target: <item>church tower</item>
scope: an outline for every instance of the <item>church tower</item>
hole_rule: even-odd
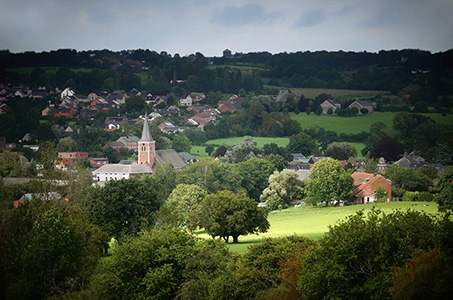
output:
[[[149,131],[148,114],[147,116],[147,112],[145,115],[145,119],[142,131],[142,135],[140,140],[138,142],[138,164],[148,164],[152,167],[153,167],[155,160],[155,142],[152,138]]]

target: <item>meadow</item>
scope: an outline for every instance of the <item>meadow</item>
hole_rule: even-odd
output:
[[[261,242],[262,239],[268,237],[281,237],[295,234],[313,239],[319,239],[327,232],[330,226],[335,225],[338,221],[343,220],[348,216],[353,214],[360,210],[363,210],[368,213],[374,206],[386,213],[390,213],[396,210],[412,209],[413,210],[424,211],[431,214],[437,214],[437,204],[434,202],[390,202],[388,203],[383,203],[359,205],[354,205],[342,207],[330,207],[326,208],[310,207],[294,207],[279,211],[274,211],[269,214],[268,219],[270,224],[270,228],[268,232],[255,235],[240,236],[238,244],[227,244],[233,252],[244,253],[250,245]],[[199,236],[205,238],[211,238],[201,230]]]
[[[342,133],[352,134],[359,133],[363,131],[369,132],[371,124],[378,122],[383,122],[387,127],[385,131],[389,135],[393,136],[397,133],[392,127],[395,113],[391,112],[375,112],[365,115],[359,115],[351,117],[340,117],[336,115],[319,115],[312,114],[308,115],[304,113],[294,114],[296,113],[290,113],[291,119],[298,121],[301,125],[303,129],[318,126],[328,130],[333,131],[339,134]],[[439,124],[453,124],[453,114],[448,114],[447,116],[443,116],[439,113],[424,113],[423,115],[431,118]]]
[[[336,98],[349,96],[353,96],[355,99],[360,98],[366,98],[373,97],[377,95],[386,95],[390,93],[387,91],[365,90],[359,90],[339,89],[317,88],[288,88],[291,90],[296,90],[302,93],[305,97],[313,99],[314,98],[321,94],[328,94]],[[282,89],[282,87],[270,85],[265,84],[264,87]],[[267,82],[263,80],[264,84]]]
[[[264,137],[253,137],[259,147],[262,147],[264,144],[275,143],[279,146],[284,147],[289,144],[289,138],[284,138]],[[220,146],[222,145],[229,146],[239,145],[243,140],[243,137],[233,137],[229,138],[223,138],[210,140],[205,143]]]

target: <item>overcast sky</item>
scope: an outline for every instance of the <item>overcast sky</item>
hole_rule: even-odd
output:
[[[8,49],[13,52],[53,50],[64,48],[83,50],[109,49],[114,50],[143,48],[183,55],[200,52],[207,56],[221,56],[224,49],[228,48],[234,52],[247,52],[268,51],[272,53],[285,52],[325,50],[364,51],[375,52],[381,50],[414,48],[438,52],[453,49],[453,0],[258,0],[254,1],[224,0],[160,0],[0,0],[0,49]]]

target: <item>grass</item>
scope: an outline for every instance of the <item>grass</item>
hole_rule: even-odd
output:
[[[364,157],[361,152],[362,150],[365,146],[365,144],[357,142],[349,142],[348,144],[352,145],[355,149],[356,147],[357,153],[357,157],[361,158],[365,158]]]
[[[197,157],[198,159],[203,158],[209,157],[205,150],[206,146],[194,146],[194,144],[191,148],[190,153],[191,154]]]
[[[262,147],[264,144],[275,143],[279,146],[285,147],[289,142],[289,138],[283,138],[263,137],[253,137],[253,138],[257,143],[259,147]],[[205,144],[210,144],[219,146],[222,145],[231,146],[238,145],[243,141],[243,137],[230,137],[232,138],[227,138],[210,140]]]
[[[392,128],[394,113],[392,112],[374,112],[366,115],[360,115],[352,117],[340,117],[336,115],[322,115],[318,116],[314,114],[307,115],[303,113],[298,114],[290,113],[291,119],[298,121],[301,125],[303,129],[310,127],[318,126],[331,131],[337,132],[338,134],[343,133],[352,134],[364,131],[369,132],[371,124],[378,122],[382,122],[387,125],[386,133],[393,136],[397,132]],[[440,113],[425,113],[424,115],[433,119],[440,124],[453,124],[453,115],[442,116]]]
[[[237,64],[233,65],[213,65],[206,67],[209,69],[226,68],[239,70],[243,73],[251,73],[254,71],[268,71],[269,69],[264,67],[253,65],[248,65]]]
[[[331,207],[327,208],[307,207],[291,208],[284,210],[271,212],[268,217],[270,228],[268,232],[257,235],[239,236],[239,244],[227,244],[232,251],[239,253],[244,253],[251,244],[259,243],[264,237],[282,237],[295,234],[313,239],[317,239],[321,238],[331,225],[335,225],[338,221],[343,220],[348,216],[362,209],[366,212],[370,211],[374,204],[367,204],[363,205],[354,205],[343,207]],[[437,214],[437,204],[434,202],[392,202],[388,203],[380,203],[375,205],[387,214],[399,209],[411,209],[420,211],[424,211],[431,214]],[[199,236],[205,238],[211,238],[204,232],[200,232]]]

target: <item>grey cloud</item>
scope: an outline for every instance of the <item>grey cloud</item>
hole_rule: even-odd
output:
[[[341,16],[350,14],[354,9],[354,6],[350,5],[346,5],[344,6],[340,9],[334,12],[333,14],[336,15],[341,15]]]
[[[357,24],[359,27],[366,28],[378,28],[390,26],[402,23],[402,19],[396,16],[390,11],[379,10],[378,12],[374,14],[368,19],[362,21]]]
[[[281,12],[276,12],[266,13],[263,7],[258,5],[253,5],[249,4],[243,7],[226,7],[220,10],[216,11],[211,19],[211,22],[217,24],[225,26],[242,26],[252,24],[260,24],[277,18],[281,16]]]
[[[320,24],[324,22],[326,18],[326,14],[323,10],[317,9],[319,10],[313,10],[304,14],[299,20],[299,21],[294,24],[295,27],[311,27]]]

